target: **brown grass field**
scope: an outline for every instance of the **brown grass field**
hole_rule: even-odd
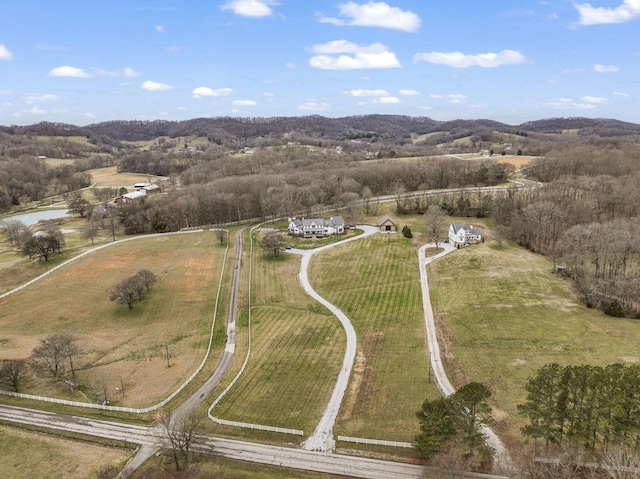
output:
[[[58,479],[85,479],[93,477],[103,467],[111,465],[121,467],[132,455],[134,451],[62,438],[0,425],[0,469],[2,477],[14,479],[30,479],[35,478]]]
[[[28,287],[0,301],[0,359],[27,358],[34,347],[49,334],[68,332],[76,334],[85,353],[81,358],[78,379],[82,387],[75,394],[59,383],[38,379],[29,380],[23,392],[82,400],[94,400],[96,385],[106,382],[111,392],[111,403],[138,407],[152,405],[163,399],[185,380],[203,359],[206,349],[224,251],[213,234],[208,232],[137,239],[100,250],[66,266]],[[158,281],[150,293],[129,312],[127,306],[110,303],[110,288],[143,267],[157,274]],[[166,344],[169,348],[171,366],[167,369]],[[121,393],[123,385],[125,389],[124,398]]]

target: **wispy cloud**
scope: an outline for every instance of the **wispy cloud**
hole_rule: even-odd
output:
[[[377,27],[395,29],[410,32],[415,32],[419,30],[421,23],[420,17],[416,14],[410,11],[404,11],[396,7],[392,7],[384,2],[369,2],[365,4],[359,4],[351,1],[339,5],[339,16],[345,18],[326,17],[319,15],[320,22],[343,26],[354,26]]]
[[[210,97],[214,97],[227,96],[231,94],[233,90],[230,88],[224,88],[214,89],[207,87],[197,87],[192,92],[192,97],[195,98]]]
[[[380,43],[376,43],[368,46],[363,46],[344,40],[338,40],[322,44],[317,44],[313,46],[313,52],[319,54],[312,57],[309,62],[312,67],[327,70],[347,70],[364,69],[387,68],[399,68],[401,66],[394,52],[389,51],[388,47]]]
[[[346,94],[356,97],[384,97],[389,96],[388,91],[381,89],[353,89],[343,92]]]
[[[0,60],[4,60],[8,61],[13,60],[13,56],[12,52],[8,50],[6,46],[2,44],[0,44]]]
[[[591,104],[598,104],[603,103],[608,101],[607,99],[602,97],[588,96],[583,96],[582,98],[581,96],[581,101]]]
[[[144,81],[141,86],[142,89],[148,91],[167,91],[174,90],[175,87],[167,84],[151,81]]]
[[[506,65],[522,64],[528,61],[527,57],[518,51],[510,50],[503,50],[497,53],[467,54],[459,52],[440,52],[418,53],[414,55],[414,62],[419,62],[423,61],[428,63],[444,65],[456,68],[466,68],[476,66],[486,68],[493,68]]]
[[[254,18],[258,18],[270,16],[273,14],[272,6],[276,6],[280,4],[272,0],[229,0],[220,8],[223,10],[231,10],[236,14],[242,16]]]
[[[620,68],[614,65],[610,65],[594,64],[593,67],[594,71],[598,73],[615,73],[620,71]]]
[[[107,70],[98,69],[98,68],[92,70],[95,74],[103,76],[114,77],[120,77],[122,76],[130,78],[135,78],[140,76],[140,72],[133,69],[129,67],[125,67],[124,69],[111,71]]]
[[[252,100],[234,100],[233,103],[234,105],[239,106],[256,106],[257,104],[257,102]]]
[[[33,104],[35,102],[50,102],[57,101],[58,97],[53,94],[25,94],[24,99],[25,103],[29,104]]]
[[[298,106],[296,110],[305,111],[328,111],[332,108],[330,104],[322,102],[308,101]]]
[[[467,99],[466,95],[460,94],[450,94],[446,95],[446,97],[449,102],[453,104],[459,104],[464,103]]]
[[[574,6],[579,14],[579,25],[611,24],[623,23],[635,20],[640,18],[640,1],[636,0],[624,0],[622,4],[614,8],[602,7],[594,7],[588,3],[579,4],[575,2]]]
[[[164,26],[160,25],[158,25],[153,28],[159,33],[164,33]]]
[[[597,107],[595,103],[582,100],[581,102],[575,102],[572,98],[568,97],[563,97],[556,100],[551,101],[545,104],[549,107],[558,110],[583,109],[593,109]]]
[[[415,96],[419,95],[419,92],[415,90],[405,89],[400,89],[399,92],[400,95],[407,96]]]
[[[627,93],[615,91],[614,93],[613,91],[613,95],[624,98],[629,98],[632,96],[628,94]]]
[[[92,76],[83,70],[79,68],[68,66],[61,66],[53,69],[49,72],[49,76],[54,77],[63,77],[84,78],[88,78]]]
[[[387,104],[393,104],[400,103],[400,100],[396,97],[391,96],[388,96],[384,97],[378,98],[374,100],[374,103]]]

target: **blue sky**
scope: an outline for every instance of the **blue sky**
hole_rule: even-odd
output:
[[[438,120],[486,118],[513,124],[544,118],[580,116],[610,118],[640,123],[640,0],[592,0],[591,4],[578,1],[552,0],[489,1],[467,0],[309,1],[299,0],[0,0],[0,125],[27,124],[43,121],[58,121],[81,125],[111,120],[172,120],[224,116],[253,117],[320,115],[331,117],[367,114],[398,114],[430,117]]]

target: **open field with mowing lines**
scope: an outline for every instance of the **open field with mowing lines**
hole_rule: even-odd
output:
[[[240,379],[223,400],[212,412],[214,416],[228,420],[249,422],[273,426],[300,429],[310,435],[317,424],[330,397],[344,354],[345,336],[337,319],[305,294],[298,281],[300,258],[294,255],[284,254],[277,258],[257,248],[254,253],[252,289],[252,349],[250,362]],[[302,437],[287,437],[287,441],[303,441]],[[240,364],[244,359],[243,353],[238,353],[237,360]],[[230,433],[243,435],[241,430]],[[246,324],[246,316],[242,322],[243,329]],[[246,262],[244,268],[249,269]]]
[[[104,446],[52,436],[11,427],[0,425],[0,470],[4,478],[21,479],[44,478],[85,479],[93,477],[98,470],[107,465],[123,466],[134,451]]]
[[[86,172],[91,175],[92,181],[94,187],[124,187],[131,191],[133,190],[133,184],[140,182],[156,182],[163,178],[150,175],[123,173],[118,173],[116,166],[107,167],[89,170]]]
[[[82,400],[92,399],[92,386],[97,382],[108,382],[112,403],[136,407],[154,404],[168,395],[189,376],[203,358],[206,349],[224,251],[213,233],[208,232],[137,239],[100,250],[66,266],[28,287],[0,301],[0,358],[26,358],[41,339],[50,334],[66,332],[77,334],[84,353],[77,362],[79,383],[83,392],[71,393],[66,386],[49,381],[31,380],[21,392]],[[157,274],[158,282],[142,301],[129,311],[126,305],[117,305],[109,302],[110,289],[143,267]],[[165,345],[169,348],[171,367],[167,368]],[[126,391],[124,397],[114,391],[124,385]]]
[[[498,420],[496,431],[506,442],[521,442],[519,430],[523,420],[516,416],[516,405],[524,402],[526,381],[542,366],[549,363],[605,365],[615,363],[631,363],[639,361],[640,323],[634,320],[608,317],[599,311],[588,309],[577,301],[571,291],[571,283],[552,273],[552,266],[548,259],[507,243],[501,251],[494,242],[490,242],[459,250],[432,264],[429,269],[431,294],[437,322],[440,328],[441,347],[447,344],[447,371],[454,386],[458,387],[470,380],[484,382],[493,391],[494,418]]]
[[[428,365],[429,355],[426,344],[417,254],[411,240],[398,235],[378,235],[331,249],[312,259],[310,271],[311,283],[318,292],[345,312],[352,322],[358,335],[358,349],[356,361],[347,394],[337,421],[336,433],[344,435],[411,442],[418,431],[415,413],[427,397],[434,398],[438,393],[434,383],[428,384]]]

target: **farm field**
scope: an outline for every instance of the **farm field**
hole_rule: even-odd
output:
[[[50,478],[83,479],[93,477],[103,467],[110,465],[122,467],[132,455],[134,451],[62,438],[11,427],[0,425],[0,469],[3,477],[15,479]]]
[[[73,393],[63,384],[35,378],[26,383],[21,392],[80,400],[95,400],[96,390],[105,387],[109,390],[111,404],[139,407],[154,404],[167,396],[186,379],[202,360],[206,351],[225,249],[212,232],[142,238],[108,247],[90,254],[65,266],[26,288],[0,300],[0,359],[26,359],[34,347],[49,334],[69,332],[77,335],[83,352],[78,362],[79,391]],[[109,301],[111,287],[143,268],[151,270],[159,279],[143,301],[129,311],[126,305],[117,305]],[[224,318],[218,325],[224,334]],[[166,348],[171,356],[167,367]]]
[[[492,241],[457,251],[432,264],[429,268],[431,294],[441,345],[447,347],[444,356],[450,380],[457,388],[470,380],[484,382],[494,394],[491,399],[497,424],[495,431],[508,443],[522,444],[519,429],[524,423],[516,413],[516,406],[525,401],[525,383],[539,368],[548,363],[605,365],[615,363],[635,363],[640,361],[637,346],[640,340],[640,325],[637,321],[610,317],[581,305],[573,295],[570,282],[553,274],[549,260],[506,242],[500,250]]]
[[[282,253],[278,258],[258,248],[254,252],[252,287],[251,330],[251,356],[246,369],[240,379],[219,404],[212,410],[212,415],[222,419],[303,430],[310,436],[320,419],[332,392],[345,351],[345,335],[337,319],[305,294],[298,281],[300,257]],[[244,436],[246,431],[224,428],[231,435]],[[245,330],[247,318],[245,309],[240,326]],[[237,351],[236,360],[240,364],[244,359],[244,354]],[[300,442],[304,439],[298,436],[292,440]],[[285,440],[290,441],[293,435]]]
[[[117,166],[111,166],[107,167],[89,170],[86,172],[91,175],[92,182],[94,187],[124,187],[130,190],[132,189],[134,184],[140,182],[155,182],[164,178],[159,177],[139,174],[125,173],[117,173]]]
[[[356,330],[358,338],[358,348],[355,365],[345,399],[336,424],[335,433],[350,436],[411,442],[418,431],[415,413],[427,397],[434,398],[439,394],[434,383],[429,383],[428,353],[423,315],[417,253],[412,241],[399,235],[376,235],[325,251],[312,259],[309,276],[316,291],[340,308],[350,319]]]

